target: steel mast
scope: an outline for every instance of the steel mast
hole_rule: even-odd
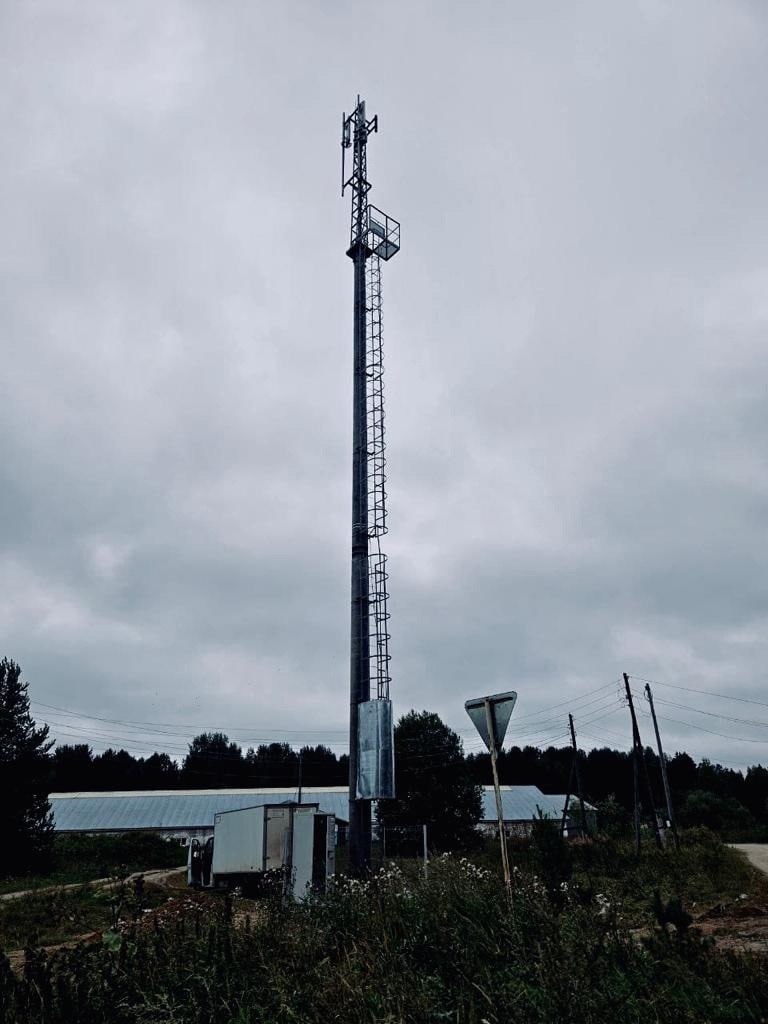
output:
[[[371,800],[394,797],[394,771],[391,703],[389,699],[389,647],[386,556],[381,549],[381,539],[387,531],[381,315],[381,260],[388,260],[399,250],[400,224],[368,203],[367,144],[369,136],[378,130],[378,117],[367,120],[365,102],[358,97],[354,112],[342,119],[342,196],[348,186],[352,191],[350,243],[347,253],[354,266],[353,336],[353,428],[350,702],[349,843],[351,870],[359,874],[369,869],[371,853]],[[346,178],[346,149],[352,149],[352,174]],[[371,700],[372,683],[376,694]]]

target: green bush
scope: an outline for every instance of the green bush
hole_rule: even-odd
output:
[[[559,823],[542,818],[533,822],[531,834],[532,862],[534,870],[544,883],[550,892],[556,891],[562,884],[571,878],[573,867],[573,846],[561,836]]]
[[[757,822],[745,807],[734,798],[722,796],[705,790],[693,790],[687,794],[678,814],[681,823],[690,827],[703,826],[721,834],[725,834],[735,831],[752,831],[758,827]]]
[[[165,839],[150,832],[132,832],[114,835],[67,834],[55,836],[50,871],[44,875],[34,875],[5,879],[0,886],[0,892],[10,892],[56,885],[73,884],[150,869],[181,866],[186,863],[187,850],[175,841]]]
[[[114,835],[96,835],[74,834],[56,836],[54,852],[56,865],[60,870],[73,863],[94,867],[104,878],[125,868],[129,871],[180,866],[186,863],[187,850],[175,841],[165,839],[154,833],[137,831]]]

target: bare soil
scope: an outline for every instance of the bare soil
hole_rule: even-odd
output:
[[[768,954],[768,901],[761,903],[749,900],[724,908],[715,908],[695,920],[695,925],[703,935],[711,937],[719,948],[736,951]]]
[[[49,891],[90,888],[112,889],[122,884],[128,884],[141,875],[148,883],[177,892],[183,889],[187,893],[194,895],[186,886],[186,868],[165,868],[133,873],[120,881],[113,878],[97,880],[88,883],[53,887],[49,889],[39,889],[13,893],[0,896],[2,900],[15,899],[27,894],[36,895]],[[147,912],[146,920],[148,925],[157,913],[162,920],[172,919],[180,915],[182,908],[188,912],[190,908],[201,911],[200,901],[186,897],[179,899],[169,898],[168,904]],[[49,954],[61,949],[72,948],[82,943],[102,942],[103,931],[90,931],[72,937],[66,941],[41,947]],[[25,950],[17,949],[6,952],[11,968],[19,973],[23,968],[25,960]]]
[[[734,848],[743,853],[754,867],[764,875],[749,897],[745,894],[736,900],[715,905],[696,918],[695,925],[705,935],[711,937],[719,948],[736,951],[768,954],[768,844],[733,844]]]

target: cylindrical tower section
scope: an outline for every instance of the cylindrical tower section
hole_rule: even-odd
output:
[[[371,855],[371,802],[357,798],[358,760],[358,704],[370,699],[370,637],[369,614],[368,532],[366,353],[366,303],[365,246],[360,238],[352,255],[354,266],[354,301],[353,448],[351,615],[349,799],[349,834],[350,866],[353,871],[362,873],[369,868]]]
[[[367,142],[370,134],[378,130],[378,117],[366,121],[365,104],[359,98],[353,114],[342,118],[342,194],[350,186],[352,195],[349,256],[354,266],[353,369],[353,452],[350,684],[349,865],[354,874],[364,874],[371,865],[371,801],[394,798],[394,758],[392,708],[389,698],[389,649],[386,557],[379,544],[386,531],[386,509],[380,261],[389,259],[400,250],[400,223],[369,204],[368,196],[371,186],[367,179]],[[345,178],[345,152],[352,148],[351,176]]]
[[[368,133],[364,101],[358,101],[352,125],[353,164],[352,185],[353,190],[350,256],[354,265],[353,378],[352,554],[351,581],[349,812],[349,849],[351,870],[361,875],[369,869],[371,857],[371,806],[369,801],[358,799],[359,704],[370,699],[370,656],[368,532],[367,357],[366,322],[367,305],[365,224],[367,183],[366,177],[367,167],[366,150]]]

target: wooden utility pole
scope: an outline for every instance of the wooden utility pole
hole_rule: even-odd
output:
[[[501,850],[502,863],[505,883],[507,893],[511,895],[511,878],[504,822],[503,808],[497,766],[497,746],[496,731],[491,702],[490,698],[485,698],[485,712],[487,729],[490,739],[489,748],[492,768]]]
[[[654,804],[653,795],[636,717],[629,680],[628,674],[623,672],[626,694],[631,716],[633,733],[634,770],[635,817],[636,851],[640,853],[640,809],[639,786],[639,767],[642,762],[643,771],[654,824],[654,834],[657,848],[661,849],[663,844],[661,838],[656,810]]]
[[[638,750],[633,738],[633,819],[635,839],[636,856],[639,857],[641,849],[641,816],[639,782],[639,757]]]
[[[645,694],[649,704],[656,738],[662,778],[669,821],[676,850],[679,850],[679,841],[668,779],[665,755],[663,749],[653,701],[652,693],[649,684],[645,685]]]
[[[589,831],[584,804],[580,773],[578,761],[578,750],[574,726],[573,716],[569,712],[569,722],[573,751],[573,767],[580,807],[582,826],[582,835],[589,836]]]
[[[568,786],[561,819],[560,833],[561,837],[564,835],[566,823],[568,807],[572,790],[574,769],[574,765],[572,760],[569,776]]]

